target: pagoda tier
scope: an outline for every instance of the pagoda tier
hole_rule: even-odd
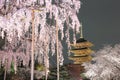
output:
[[[74,64],[82,64],[84,62],[88,62],[92,60],[92,57],[89,55],[85,56],[75,56],[69,57],[69,59],[74,61]]]
[[[69,51],[75,55],[73,56],[82,56],[89,55],[94,51],[89,48],[81,48],[79,49],[73,49]]]
[[[90,47],[94,45],[88,41],[86,42],[79,43],[73,44],[69,44],[72,46],[76,48],[79,48]]]
[[[69,44],[73,47],[77,48],[81,48],[90,47],[94,45],[92,43],[88,41],[83,38],[81,38],[77,40],[75,44],[71,43],[73,44]]]

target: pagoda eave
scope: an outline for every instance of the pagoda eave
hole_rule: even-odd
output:
[[[83,42],[79,43],[71,44],[70,45],[76,48],[81,48],[88,47],[92,47],[93,45],[93,44],[87,41],[88,42]]]
[[[92,57],[90,56],[81,57],[77,57],[73,56],[75,57],[69,57],[69,59],[77,62],[84,62],[92,60]]]
[[[84,50],[70,50],[70,52],[78,55],[86,54],[90,54],[94,51],[90,49],[86,49]]]

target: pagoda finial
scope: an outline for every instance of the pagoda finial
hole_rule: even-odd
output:
[[[83,33],[82,28],[82,24],[81,22],[80,33],[80,38],[83,38]]]

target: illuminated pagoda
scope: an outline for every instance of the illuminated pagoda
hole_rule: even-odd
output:
[[[74,64],[83,64],[81,63],[91,61],[92,57],[90,55],[93,51],[89,48],[93,46],[93,44],[92,43],[88,41],[83,38],[82,27],[81,28],[80,31],[81,29],[80,35],[80,39],[77,40],[76,43],[73,43],[71,44],[72,48],[70,51],[72,54],[73,52],[73,56],[70,56],[69,59],[74,61]]]

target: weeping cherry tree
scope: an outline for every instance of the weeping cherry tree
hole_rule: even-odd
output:
[[[78,31],[79,32],[80,23],[78,19],[77,14],[79,12],[80,6],[80,1],[78,0],[0,0],[0,37],[1,35],[2,39],[5,39],[5,44],[0,52],[0,65],[2,66],[6,66],[6,67],[9,72],[11,63],[13,62],[14,64],[15,71],[17,71],[17,65],[18,67],[21,63],[25,66],[28,67],[30,63],[31,59],[30,54],[31,56],[31,48],[33,40],[34,40],[34,60],[37,60],[39,64],[40,63],[44,64],[47,68],[47,73],[49,70],[49,54],[50,54],[54,55],[56,51],[56,43],[58,44],[59,50],[58,48],[59,58],[59,64],[62,65],[64,60],[62,50],[63,47],[61,41],[65,38],[68,45],[68,49],[70,46],[69,44],[70,42],[69,38],[70,40],[69,31],[70,29],[73,30],[73,37],[72,37],[74,41],[73,41],[74,43],[76,39],[75,35]],[[59,40],[58,38],[58,43],[55,41],[57,40],[56,33],[56,26],[57,26],[61,36]],[[33,34],[32,27],[33,25],[34,27],[34,32]],[[34,39],[32,39],[32,35],[34,35]]]

